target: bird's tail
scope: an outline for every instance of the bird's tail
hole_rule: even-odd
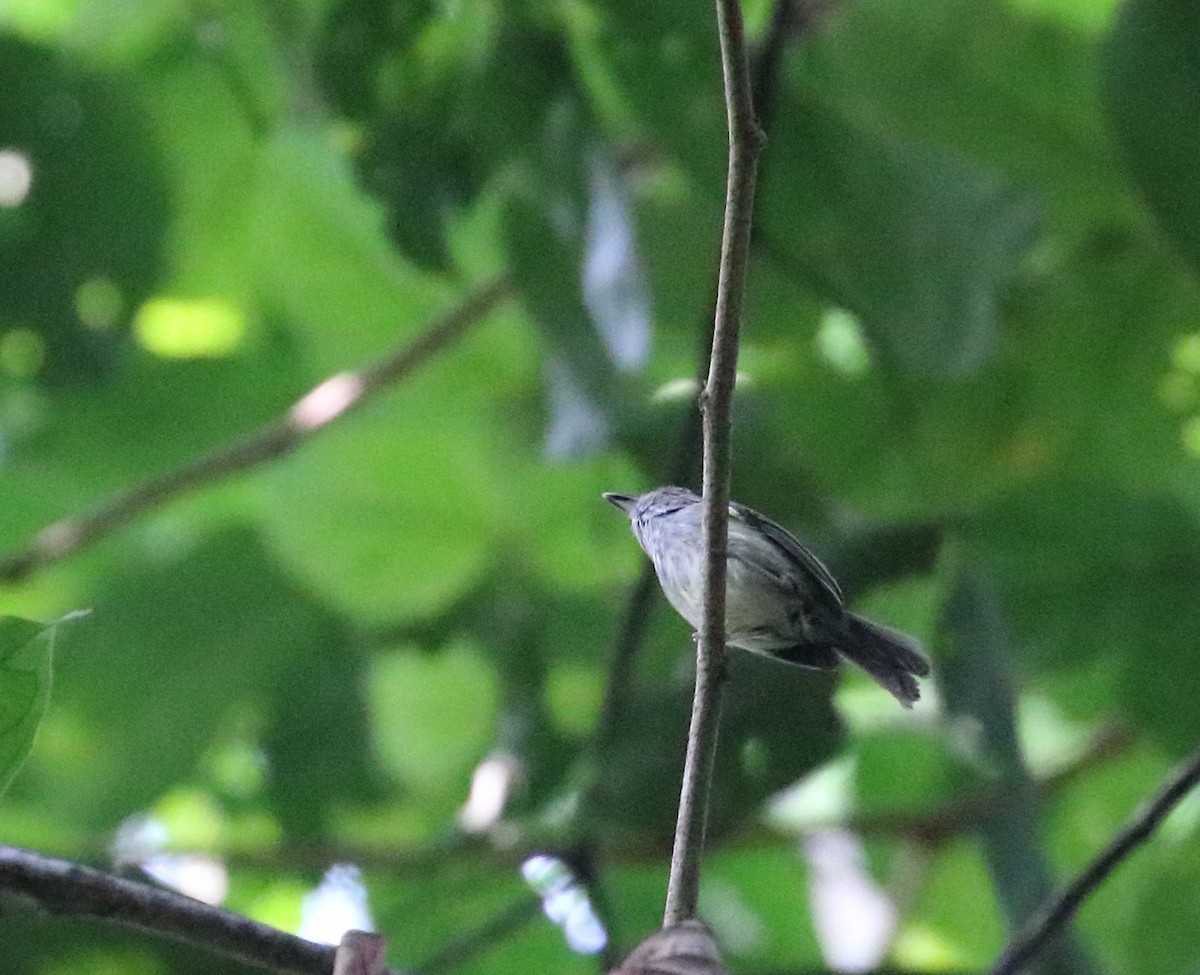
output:
[[[860,667],[897,698],[904,707],[909,708],[921,696],[916,677],[927,677],[931,671],[930,665],[914,640],[902,634],[848,613],[848,625],[843,638],[838,642],[838,650],[849,660]]]

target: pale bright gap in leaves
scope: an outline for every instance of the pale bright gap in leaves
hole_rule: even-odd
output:
[[[677,402],[694,399],[699,393],[700,387],[699,381],[694,378],[681,377],[667,382],[659,386],[655,391],[652,398],[652,402],[660,403],[671,402]]]
[[[301,908],[301,921],[298,936],[317,943],[338,944],[347,930],[375,931],[374,922],[369,908],[367,888],[358,867],[351,864],[336,864],[327,871],[318,887],[304,897]]]
[[[228,868],[220,859],[202,854],[170,852],[171,845],[213,845],[222,829],[221,814],[205,794],[190,790],[182,790],[163,798],[156,813],[140,813],[126,819],[117,830],[111,850],[116,866],[134,866],[170,888],[213,906],[223,905],[229,892]],[[337,944],[347,930],[374,931],[367,888],[357,865],[336,864],[327,871],[319,884],[300,898],[298,936],[317,943]],[[284,907],[280,917],[263,916],[277,911],[280,905],[267,903],[254,912],[258,919],[286,929],[294,924],[295,901],[289,898],[289,907]]]
[[[645,273],[636,253],[634,232],[624,183],[613,160],[607,153],[597,152],[592,155],[590,170],[590,197],[587,227],[587,242],[582,285],[585,304],[616,368],[622,372],[638,372],[644,367],[649,355],[651,331],[651,309]]]
[[[457,817],[460,828],[471,834],[485,833],[499,824],[513,789],[523,778],[522,764],[512,755],[500,752],[489,756],[477,765],[473,773],[467,800],[459,811]]]
[[[7,148],[0,150],[0,208],[15,208],[24,203],[32,187],[34,175],[33,166],[28,156],[19,150]]]
[[[1096,724],[1070,719],[1050,697],[1027,691],[1017,700],[1017,730],[1021,755],[1030,772],[1036,777],[1048,777],[1065,771],[1083,759],[1092,747],[1099,729]]]
[[[837,708],[855,733],[864,733],[886,728],[929,725],[937,722],[942,711],[935,670],[934,679],[923,681],[921,688],[921,699],[915,709],[897,714],[894,708],[894,699],[885,691],[863,673],[851,671],[846,674],[836,693]]]
[[[897,930],[897,911],[892,902],[871,876],[866,864],[866,854],[858,837],[847,830],[824,830],[805,837],[803,848],[809,871],[809,893],[814,929],[826,964],[834,971],[850,973],[868,972],[877,968],[887,955]]]
[[[158,816],[150,814],[137,814],[126,819],[117,830],[112,846],[114,862],[119,866],[135,866],[164,885],[205,903],[216,906],[223,903],[228,893],[228,873],[223,863],[214,858],[198,854],[166,852],[171,832],[167,822]]]
[[[776,794],[770,801],[767,808],[768,822],[788,835],[798,835],[808,830],[844,821],[852,813],[856,762],[849,753],[821,766],[790,787]]]
[[[302,431],[316,428],[330,422],[354,404],[363,395],[364,387],[362,379],[353,373],[340,373],[323,382],[307,394],[291,408],[290,415],[293,424]]]
[[[846,756],[829,762],[792,787],[774,797],[767,810],[771,821],[791,835],[803,834],[803,849],[809,872],[809,898],[815,933],[826,963],[833,971],[854,973],[874,970],[888,954],[897,933],[898,913],[893,903],[870,875],[861,842],[856,835],[844,829],[830,828],[830,824],[845,821],[853,810],[856,767],[854,758]]]
[[[558,858],[546,855],[536,855],[523,862],[521,870],[525,879],[541,898],[544,912],[549,919],[562,928],[569,947],[576,953],[589,955],[599,953],[607,945],[607,933],[593,910],[589,897],[578,879],[565,863]]]
[[[853,810],[857,763],[852,756],[844,756],[822,766],[800,782],[772,798],[768,808],[769,821],[790,835],[803,835],[803,852],[809,868],[809,898],[815,933],[827,966],[837,972],[864,972],[874,970],[887,955],[897,934],[898,913],[893,903],[870,875],[861,843],[856,835],[844,829],[831,828],[831,824],[845,821]]]
[[[1175,808],[1171,810],[1158,829],[1158,838],[1161,842],[1180,847],[1195,840],[1200,834],[1200,790],[1193,790],[1181,800]]]
[[[639,373],[648,361],[651,338],[651,305],[645,271],[637,255],[627,184],[609,153],[596,149],[589,160],[589,197],[585,248],[580,285],[585,306],[593,326],[617,372]],[[562,358],[548,356],[545,369],[551,421],[545,440],[545,456],[554,462],[590,457],[607,448],[610,440],[610,424],[606,410],[598,404]]]

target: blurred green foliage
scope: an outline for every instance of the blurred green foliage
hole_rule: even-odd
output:
[[[621,950],[659,921],[690,695],[690,634],[656,596],[635,642],[634,678],[610,713],[605,684],[641,559],[623,521],[598,496],[696,478],[690,399],[707,342],[724,192],[725,136],[713,12],[696,3],[320,0],[7,0],[0,13],[0,551],[15,551],[40,528],[255,429],[328,375],[374,362],[485,278],[507,269],[514,296],[401,384],[285,457],[189,494],[3,592],[4,613],[46,620],[89,607],[55,651],[55,688],[31,754],[0,802],[1,839],[103,864],[130,851],[197,854],[225,871],[229,907],[295,929],[303,896],[333,862],[358,862],[393,965],[414,966],[532,895],[518,868],[534,852],[564,854]],[[754,0],[746,5],[768,146],[763,159],[735,421],[733,493],[812,539],[863,611],[920,636],[933,650],[936,678],[912,715],[855,672],[836,680],[739,656],[732,664],[716,776],[704,907],[736,971],[824,968],[811,902],[818,872],[797,841],[832,826],[859,832],[869,873],[897,910],[891,959],[910,971],[982,968],[1049,883],[1082,867],[1197,736],[1193,648],[1200,559],[1200,105],[1195,96],[1200,19],[1191,0]],[[1196,806],[1187,807],[1082,910],[1075,943],[1045,970],[1170,974],[1195,970],[1200,862]],[[6,973],[236,971],[221,960],[16,909],[0,912]],[[12,620],[0,627],[0,779],[23,759],[48,693],[50,642],[41,627]],[[596,971],[539,914],[494,937],[460,972]]]

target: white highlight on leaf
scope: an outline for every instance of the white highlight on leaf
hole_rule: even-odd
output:
[[[499,821],[505,809],[515,781],[521,773],[520,763],[509,754],[495,754],[484,759],[474,770],[467,800],[457,816],[460,827],[469,833],[476,834],[487,831]]]
[[[363,387],[361,378],[353,373],[339,373],[326,380],[309,392],[291,408],[290,416],[294,426],[303,431],[324,425],[342,413],[362,395]]]

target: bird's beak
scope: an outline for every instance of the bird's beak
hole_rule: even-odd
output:
[[[603,494],[604,499],[616,506],[628,514],[631,513],[634,506],[637,500],[636,496],[631,496],[610,492]]]

